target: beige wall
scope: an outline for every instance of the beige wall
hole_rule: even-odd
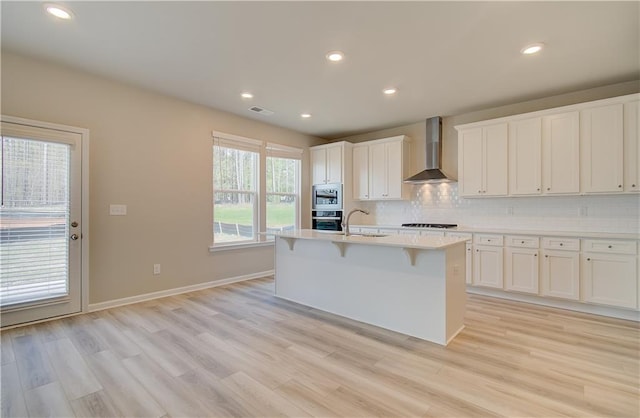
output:
[[[2,114],[90,129],[90,304],[249,274],[273,269],[273,248],[267,247],[211,253],[207,251],[212,239],[212,130],[305,148],[322,143],[320,139],[154,93],[75,70],[17,55],[2,52]],[[303,159],[303,226],[307,226],[309,209],[308,151]],[[127,204],[128,216],[108,216],[109,204]],[[154,262],[162,264],[162,275],[151,275]]]
[[[571,93],[534,100],[477,111],[459,115],[443,117],[443,136],[442,143],[443,147],[442,168],[447,174],[457,178],[457,131],[453,128],[457,125],[546,109],[640,92],[640,81],[633,81],[619,84],[605,86]],[[412,140],[412,151],[411,155],[412,173],[416,173],[424,168],[425,162],[425,125],[424,120],[416,123],[378,131],[336,139],[335,141],[359,142],[399,135],[408,135]],[[425,119],[429,117],[436,115],[425,115]]]

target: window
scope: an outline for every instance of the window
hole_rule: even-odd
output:
[[[258,231],[282,231],[296,228],[299,224],[300,186],[300,161],[303,150],[276,144],[273,144],[227,134],[214,133],[213,158],[213,246],[223,246],[243,244],[268,240],[266,236],[258,235]],[[263,191],[261,184],[265,185]]]
[[[299,150],[273,144],[267,144],[266,171],[266,232],[273,232],[291,230],[295,229],[299,224],[300,166],[300,158],[301,154]],[[273,236],[267,236],[268,239],[273,239]]]
[[[214,243],[234,243],[250,241],[255,241],[257,236],[258,200],[258,179],[259,145],[244,141],[231,141],[220,138],[214,138],[213,157],[214,203],[213,207],[214,231]]]

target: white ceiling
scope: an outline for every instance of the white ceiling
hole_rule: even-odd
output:
[[[445,116],[640,78],[639,2],[209,2],[66,2],[76,15],[72,21],[59,21],[43,12],[42,2],[1,2],[1,48],[55,61],[200,104],[329,139],[411,123],[436,115]],[[530,42],[544,42],[548,47],[538,56],[523,56],[518,51]],[[342,63],[327,63],[325,53],[337,49],[347,53]],[[276,112],[269,117],[246,110],[256,105]],[[386,86],[397,86],[398,94],[387,98],[380,92]],[[240,99],[240,92],[248,90],[256,96],[250,100]],[[314,115],[309,120],[299,118],[303,111]]]

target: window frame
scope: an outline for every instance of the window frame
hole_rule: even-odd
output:
[[[287,195],[295,197],[295,229],[299,228],[301,221],[301,207],[302,161],[303,149],[225,133],[212,131],[213,140],[211,157],[212,161],[212,191],[211,200],[212,204],[211,221],[211,244],[209,248],[211,252],[268,245],[273,245],[273,239],[269,239],[266,233],[267,224],[266,209],[267,196],[276,195]],[[213,216],[215,212],[215,194],[224,192],[239,193],[254,193],[253,229],[254,233],[252,239],[227,242],[215,242],[215,225]],[[255,177],[256,191],[215,189],[215,178],[214,153],[217,146],[258,153]],[[284,158],[298,160],[296,167],[296,181],[294,193],[267,193],[266,182],[266,165],[267,157]]]
[[[265,219],[264,230],[267,231],[267,208],[266,204],[269,196],[294,196],[295,210],[294,228],[299,230],[301,222],[301,190],[302,156],[303,150],[298,148],[286,146],[281,144],[267,143],[266,148],[265,168],[264,172],[266,178],[266,173],[267,167],[266,158],[277,158],[295,160],[295,179],[294,192],[290,193],[282,192],[268,192],[265,184]],[[273,236],[265,235],[264,239],[268,241],[273,241]]]

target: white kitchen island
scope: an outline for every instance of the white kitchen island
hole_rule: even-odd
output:
[[[275,241],[275,295],[284,299],[436,343],[446,345],[463,329],[466,297],[465,284],[465,239],[448,237],[392,235],[380,237],[334,235],[310,230],[298,230],[293,232],[277,234]]]

